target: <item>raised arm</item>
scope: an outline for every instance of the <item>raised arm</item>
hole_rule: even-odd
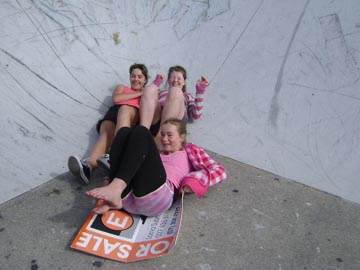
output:
[[[227,177],[225,169],[222,165],[209,156],[202,148],[192,143],[188,143],[185,147],[186,152],[194,170],[182,179],[181,186],[180,190],[187,192],[191,190],[196,193],[197,196],[202,197],[210,186],[223,182]],[[188,188],[184,187],[188,186]]]
[[[194,99],[190,94],[188,97],[189,98],[188,103],[188,117],[194,120],[198,119],[202,116],[204,100],[204,94],[208,85],[208,80],[203,76],[197,81],[196,86],[196,94]]]
[[[112,96],[113,102],[115,104],[119,102],[120,102],[136,98],[140,97],[142,94],[142,92],[140,91],[138,92],[134,91],[134,93],[124,93],[125,87],[127,86],[120,84],[115,89]]]

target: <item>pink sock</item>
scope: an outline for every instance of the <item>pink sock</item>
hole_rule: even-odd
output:
[[[153,84],[157,86],[158,88],[163,82],[163,75],[161,74],[157,74],[155,80],[154,79]]]
[[[196,92],[200,94],[203,94],[205,91],[208,85],[204,84],[197,84],[196,87]]]

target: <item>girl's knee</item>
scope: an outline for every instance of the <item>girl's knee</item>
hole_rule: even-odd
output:
[[[110,135],[114,135],[115,130],[115,126],[116,127],[114,123],[110,121],[104,121],[101,125],[99,133],[99,137],[104,136],[108,137]]]
[[[133,132],[140,133],[147,133],[149,131],[145,126],[139,125],[133,128]]]
[[[150,133],[149,129],[144,126],[140,125],[138,125],[132,129],[132,135],[134,138],[138,138],[135,140],[139,140],[146,141],[147,139],[147,137],[152,137],[151,133]]]
[[[142,94],[141,98],[143,99],[144,98],[152,98],[150,99],[155,98],[155,100],[158,96],[158,89],[155,87],[151,85],[152,86],[149,86],[145,87],[143,91],[142,90]]]
[[[168,98],[184,99],[183,98],[183,93],[181,89],[182,88],[177,87],[176,85],[175,87],[171,87],[168,92]]]

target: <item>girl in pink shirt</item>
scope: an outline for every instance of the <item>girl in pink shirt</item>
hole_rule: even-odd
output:
[[[117,86],[112,95],[113,104],[106,113],[104,117],[99,121],[96,127],[99,134],[98,139],[92,149],[88,158],[81,160],[75,155],[70,156],[68,159],[68,166],[70,171],[76,176],[82,184],[86,185],[90,183],[90,177],[93,169],[95,169],[100,161],[104,160],[104,156],[108,151],[112,143],[116,133],[121,127],[133,127],[138,122],[139,116],[139,108],[142,91],[148,80],[148,71],[146,66],[142,64],[134,64],[129,67],[130,81],[130,87],[121,84]],[[109,165],[106,160],[99,164]]]
[[[218,163],[212,159],[199,147],[192,144],[186,144],[186,127],[183,120],[171,118],[162,123],[160,134],[161,149],[160,153],[149,129],[141,125],[132,129],[125,127],[119,130],[110,151],[110,175],[111,183],[107,186],[90,190],[86,194],[95,198],[104,200],[103,204],[92,211],[98,214],[103,214],[110,209],[124,209],[130,213],[148,216],[157,216],[170,208],[179,191],[192,190],[201,197],[210,185],[223,181],[226,176],[224,168]]]

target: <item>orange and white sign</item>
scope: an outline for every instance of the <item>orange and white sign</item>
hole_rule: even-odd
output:
[[[129,262],[142,260],[160,256],[167,254],[175,244],[180,227],[182,215],[183,197],[175,202],[173,206],[166,212],[156,217],[148,217],[130,214],[122,210],[111,210],[103,215],[97,215],[92,212],[70,246],[75,249],[99,256],[123,262]],[[98,206],[103,202],[99,201]]]
[[[109,210],[106,214],[102,215],[101,219],[103,224],[108,228],[115,230],[126,230],[130,228],[133,225],[134,221],[133,217],[128,213],[121,211],[113,210]]]

